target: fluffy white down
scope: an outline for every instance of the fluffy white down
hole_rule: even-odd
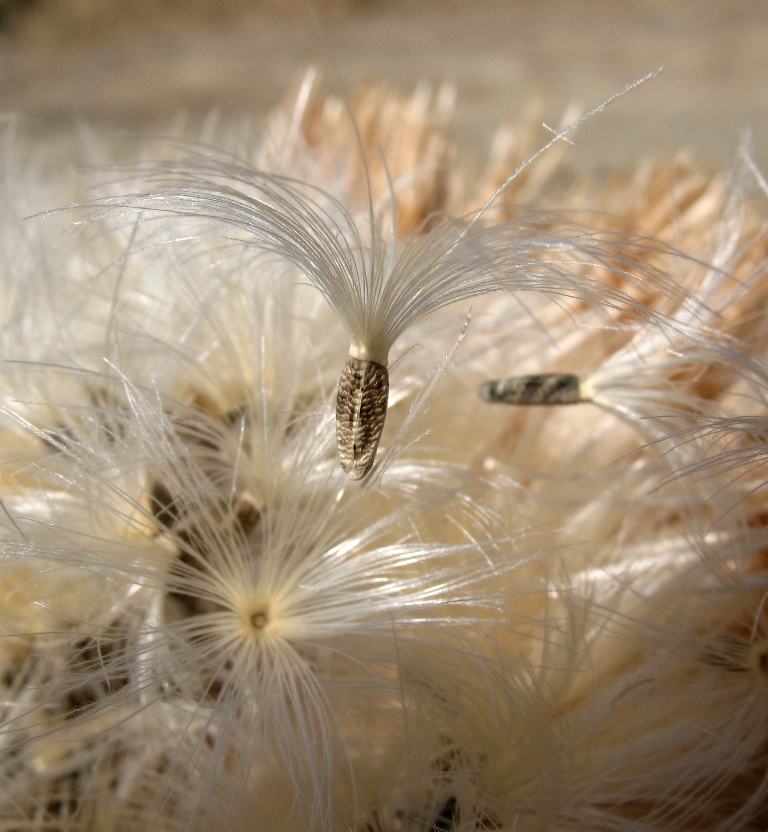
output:
[[[562,189],[556,215],[546,183],[516,207],[514,181],[476,225],[435,218],[432,212],[467,213],[442,166],[445,96],[371,94],[402,110],[401,130],[422,130],[423,156],[378,178],[371,155],[372,203],[360,187],[360,156],[344,115],[309,74],[295,104],[281,109],[246,154],[224,134],[215,149],[147,148],[136,180],[104,186],[101,214],[43,213],[88,198],[84,179],[53,175],[9,128],[0,230],[0,461],[2,552],[0,830],[230,830],[367,832],[759,830],[765,827],[768,792],[768,634],[765,542],[766,350],[765,206],[747,171],[727,181],[712,175],[684,204],[667,208],[675,232],[647,225],[665,200],[651,178],[624,183],[625,222],[596,212],[617,202],[616,190]],[[350,483],[337,465],[333,431],[335,382],[351,340],[371,322],[392,363],[390,405],[377,468],[363,483]],[[551,371],[579,373],[593,402],[566,408],[513,409],[481,402],[476,389],[487,378]],[[231,212],[252,198],[277,212],[254,236]],[[320,257],[330,272],[371,277],[374,295],[344,295],[343,280],[319,281]],[[515,168],[513,147],[470,201],[480,205]],[[586,203],[595,215],[568,213]]]

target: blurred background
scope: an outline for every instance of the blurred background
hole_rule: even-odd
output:
[[[408,90],[421,80],[453,83],[458,91],[454,134],[464,154],[482,158],[499,123],[519,116],[533,96],[542,98],[546,123],[557,124],[569,103],[590,108],[634,79],[663,66],[663,75],[625,98],[585,125],[577,136],[573,162],[580,167],[613,169],[648,155],[667,157],[685,147],[705,161],[728,165],[735,158],[744,130],[752,130],[755,159],[768,171],[768,2],[764,0],[505,0],[312,0],[312,4],[286,0],[0,0],[0,108],[26,114],[34,131],[51,138],[76,128],[83,120],[106,130],[162,130],[178,112],[194,121],[214,109],[225,119],[260,113],[275,105],[309,62],[330,65],[331,87],[349,92],[363,80],[387,81]]]

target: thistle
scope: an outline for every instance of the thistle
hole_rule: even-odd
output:
[[[307,94],[312,117],[282,110],[248,164],[216,152],[147,167],[145,196],[111,198],[117,212],[144,206],[123,229],[90,220],[59,236],[48,227],[65,213],[21,223],[15,217],[84,199],[81,193],[41,188],[25,142],[11,142],[0,232],[0,348],[0,751],[0,826],[8,829],[233,832],[462,832],[469,830],[752,832],[766,827],[768,702],[764,485],[766,477],[766,210],[749,177],[728,180],[687,162],[644,168],[636,177],[557,190],[564,213],[514,208],[518,179],[473,198],[488,209],[456,221],[463,204],[445,181],[424,183],[373,130],[362,143],[385,145],[393,174],[371,166],[371,198],[365,194],[358,143],[337,101],[325,110]],[[332,429],[339,361],[351,346],[366,361],[393,363],[386,441],[373,475],[356,484],[339,468]],[[579,397],[578,406],[506,408],[478,401],[478,384],[509,375],[516,381],[485,386],[489,398],[538,404]],[[370,107],[384,126],[413,126],[377,91]],[[472,297],[472,318],[457,338],[457,312],[432,301]],[[339,321],[375,282],[365,308],[385,310],[376,319]],[[396,319],[408,341],[354,336]],[[421,94],[398,105],[426,121]],[[615,217],[618,193],[632,221]],[[332,271],[326,292],[316,276]]]

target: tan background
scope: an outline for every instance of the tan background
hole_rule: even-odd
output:
[[[588,108],[650,70],[664,65],[664,75],[588,123],[578,136],[575,158],[577,165],[614,167],[649,153],[668,154],[684,146],[703,158],[726,164],[734,158],[743,129],[752,128],[757,161],[768,170],[768,3],[763,0],[699,0],[695,2],[566,2],[562,0],[439,3],[428,2],[337,5],[315,3],[327,49],[336,66],[336,77],[349,86],[369,77],[409,87],[421,79],[454,82],[458,91],[456,137],[478,157],[487,146],[491,133],[502,119],[518,115],[531,95],[543,95],[547,102],[545,117],[555,123],[565,105],[573,100]],[[218,107],[227,118],[273,106],[303,66],[324,56],[320,35],[299,2],[285,6],[241,0],[156,0],[79,0],[17,4],[7,1],[6,27],[0,46],[0,107],[32,115],[32,123],[47,136],[69,130],[79,118],[112,128],[160,129],[180,109],[195,117]]]

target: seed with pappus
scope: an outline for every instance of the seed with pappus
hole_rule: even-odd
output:
[[[554,297],[576,298],[644,317],[650,316],[649,309],[616,286],[632,282],[684,300],[673,281],[638,255],[648,243],[625,234],[599,232],[550,214],[531,214],[496,224],[490,222],[493,203],[526,166],[581,123],[651,75],[630,85],[560,131],[516,170],[468,220],[429,215],[417,232],[403,240],[397,240],[398,208],[395,184],[389,181],[388,211],[373,200],[369,182],[367,206],[359,210],[350,209],[328,190],[268,169],[256,169],[232,157],[212,152],[191,154],[179,162],[147,165],[142,172],[148,184],[147,191],[100,200],[100,206],[164,213],[226,225],[226,237],[280,256],[296,266],[328,300],[350,338],[349,357],[339,385],[336,409],[337,446],[342,467],[351,479],[365,478],[373,466],[387,411],[389,354],[397,339],[419,319],[445,306],[494,292],[535,291]]]

